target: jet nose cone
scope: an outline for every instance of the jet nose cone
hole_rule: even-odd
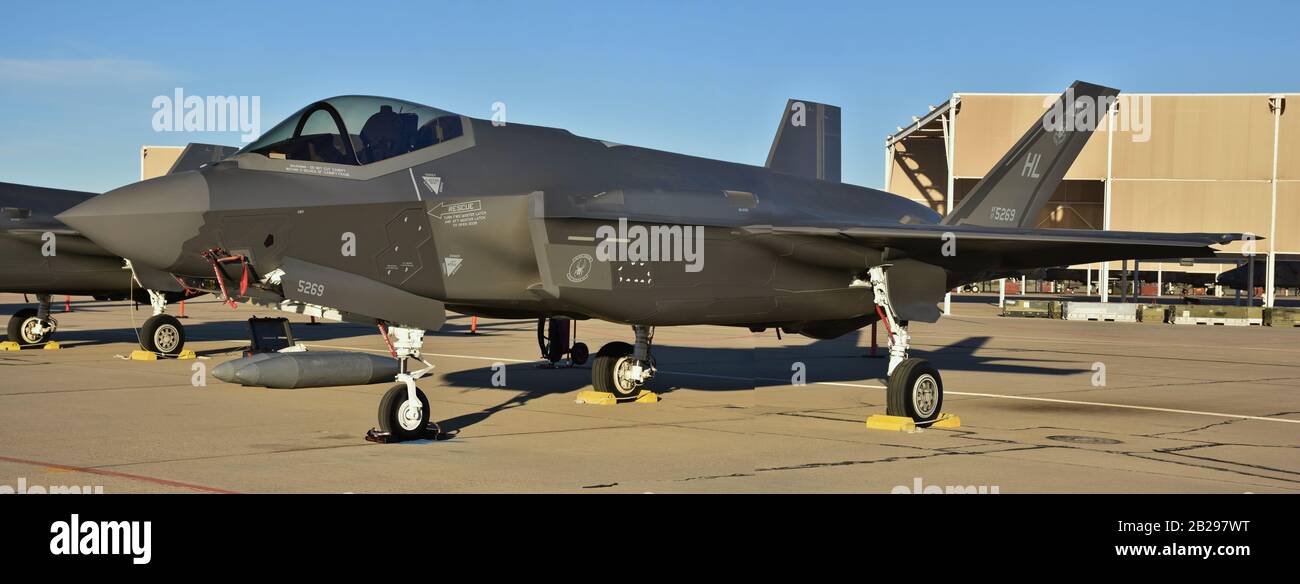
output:
[[[115,254],[152,268],[166,270],[176,265],[182,251],[182,244],[197,235],[203,222],[203,214],[209,209],[209,192],[206,180],[199,172],[191,171],[161,177],[125,186],[92,198],[56,216],[61,221]]]

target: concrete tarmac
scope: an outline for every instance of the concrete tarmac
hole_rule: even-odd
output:
[[[712,326],[658,328],[654,351],[661,373],[650,384],[664,399],[655,404],[589,405],[575,403],[576,392],[590,388],[590,368],[538,369],[534,321],[481,320],[471,336],[468,317],[451,315],[443,331],[426,336],[425,353],[438,369],[421,383],[447,439],[383,445],[363,441],[387,384],[295,390],[246,388],[222,382],[207,373],[247,345],[247,317],[281,315],[241,305],[236,311],[213,300],[187,302],[184,324],[197,360],[130,361],[122,358],[136,347],[135,330],[150,314],[147,306],[74,299],[72,313],[55,312],[62,349],[0,352],[0,487],[99,486],[106,492],[880,492],[931,487],[982,487],[1002,493],[1059,492],[1300,492],[1300,328],[1186,326],[1001,318],[988,296],[954,303],[954,315],[935,324],[913,323],[914,355],[930,359],[944,375],[945,411],[961,416],[961,428],[908,433],[868,430],[864,419],[884,410],[885,359],[866,358],[871,329],[830,341]],[[335,323],[312,325],[290,314],[296,335],[313,349],[388,352],[378,333],[369,327]],[[577,334],[594,352],[605,342],[631,339],[630,327],[583,320]],[[23,306],[22,295],[0,295],[0,312],[10,314]],[[493,387],[493,372],[504,367],[506,386]],[[802,370],[806,385],[791,380]]]

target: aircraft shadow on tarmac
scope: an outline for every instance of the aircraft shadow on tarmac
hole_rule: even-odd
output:
[[[653,353],[661,372],[647,388],[663,395],[681,389],[712,391],[743,391],[791,384],[791,366],[798,361],[806,366],[807,382],[885,382],[887,358],[867,359],[867,329],[835,339],[782,347],[749,347],[705,348],[656,344]],[[505,388],[516,392],[499,404],[439,422],[444,437],[453,437],[461,430],[481,422],[502,411],[518,407],[545,395],[573,392],[591,386],[590,364],[566,369],[541,369],[540,361],[508,364]],[[914,343],[910,355],[928,359],[942,371],[977,371],[1002,374],[1072,375],[1090,370],[1063,365],[1073,361],[984,356],[979,354],[991,337],[974,335],[948,345],[928,350]],[[131,327],[130,306],[122,303],[74,303],[74,311],[69,314],[56,309],[55,318],[65,318],[70,325],[78,312],[121,312],[124,327],[87,330],[63,329],[57,339],[67,346],[136,342],[135,332]],[[265,310],[232,311],[228,321],[184,322],[187,336],[191,341],[230,340],[234,346],[203,350],[199,354],[216,355],[243,349],[248,335],[247,318],[276,314]],[[427,333],[432,337],[456,337],[472,344],[475,337],[511,334],[535,330],[534,320],[494,320],[478,325],[472,337],[470,316],[452,315],[440,331]],[[294,339],[307,344],[378,335],[378,330],[366,325],[329,322],[316,325],[293,323]],[[482,367],[458,371],[443,376],[439,387],[428,387],[429,391],[498,389],[492,386],[493,364]],[[137,327],[149,315],[148,308],[143,306],[135,314]],[[10,313],[31,305],[3,304],[0,309]],[[881,346],[876,354],[887,356],[887,349]]]
[[[121,309],[123,326],[118,328],[88,329],[71,328],[76,326],[76,311],[70,314],[58,313],[53,316],[64,325],[56,332],[55,339],[65,347],[100,345],[116,343],[138,343],[138,336],[126,309]],[[230,347],[226,347],[197,351],[198,354],[218,354],[242,349],[248,345],[249,332],[247,320],[252,314],[246,313],[227,321],[196,322],[189,319],[181,319],[188,343],[216,341],[229,341],[233,343]],[[295,340],[308,343],[320,341],[373,335],[378,336],[378,331],[369,327],[348,324],[330,323],[315,325],[296,323],[292,327]],[[135,327],[141,326],[150,313],[143,310],[135,315]]]
[[[138,339],[136,331],[151,314],[148,306],[142,305],[136,310],[126,303],[87,302],[73,302],[73,311],[67,314],[60,305],[52,308],[52,316],[64,325],[55,335],[55,340],[65,347],[88,346],[118,343],[137,343]],[[247,320],[252,317],[271,317],[280,315],[273,311],[249,309],[241,304],[241,310],[230,310],[229,320],[200,322],[189,319],[181,319],[188,342],[199,342],[223,340],[235,343],[229,347],[216,348],[197,351],[198,355],[216,355],[241,350],[248,345],[249,332]],[[309,343],[379,335],[378,330],[371,326],[351,323],[323,322],[312,324],[297,322],[291,325],[295,341]],[[532,321],[496,321],[477,326],[476,336],[494,336],[504,331],[532,327]],[[431,337],[448,336],[465,336],[471,329],[469,316],[449,316],[443,330],[427,333]],[[123,326],[118,328],[78,329],[78,316],[92,313],[118,318]],[[32,304],[0,304],[0,315],[8,316],[24,308],[32,308]],[[169,309],[169,313],[175,315],[175,309]]]
[[[647,388],[662,395],[681,389],[712,391],[740,391],[790,385],[791,365],[796,362],[806,363],[807,383],[826,382],[885,383],[887,358],[866,358],[868,348],[860,343],[863,333],[832,340],[821,340],[804,346],[739,348],[709,348],[655,345],[654,353],[660,373]],[[506,389],[516,392],[499,404],[439,422],[443,435],[451,436],[500,412],[527,404],[531,400],[553,394],[573,392],[590,386],[590,364],[566,369],[541,369],[538,362],[507,364],[506,386],[495,389],[490,382],[495,371],[492,365],[453,372],[442,377],[439,386],[427,389],[435,393],[449,389],[476,390]],[[979,354],[991,337],[973,336],[932,350],[923,350],[913,346],[910,355],[929,359],[942,371],[976,371],[1001,374],[1031,374],[1065,376],[1091,371],[1071,365],[1077,361],[983,356]],[[887,350],[882,346],[876,353],[886,356]]]

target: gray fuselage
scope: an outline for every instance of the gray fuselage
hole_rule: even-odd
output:
[[[159,212],[159,221],[192,233],[181,250],[159,250],[158,267],[182,275],[207,278],[213,271],[200,252],[215,247],[248,257],[257,274],[268,274],[288,256],[366,277],[421,296],[436,299],[463,313],[519,317],[559,314],[638,324],[666,325],[700,323],[799,328],[799,322],[861,320],[874,314],[870,288],[851,287],[855,272],[817,265],[817,243],[766,237],[737,229],[742,226],[785,224],[834,226],[938,222],[938,214],[902,197],[862,187],[796,177],[756,167],[580,138],[563,130],[464,118],[465,136],[363,167],[278,159],[250,153],[196,171],[206,185],[206,208],[199,218]],[[631,226],[678,226],[703,229],[704,243],[693,271],[668,253],[658,261],[600,261],[596,236],[601,226],[618,227],[621,219]],[[159,197],[168,196],[175,184],[194,177],[163,177]],[[863,248],[864,265],[881,251]]]

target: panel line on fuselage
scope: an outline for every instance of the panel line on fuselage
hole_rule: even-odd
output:
[[[422,202],[422,198],[415,176],[414,178],[413,167],[408,167],[408,172],[409,172],[413,187],[418,201]]]

